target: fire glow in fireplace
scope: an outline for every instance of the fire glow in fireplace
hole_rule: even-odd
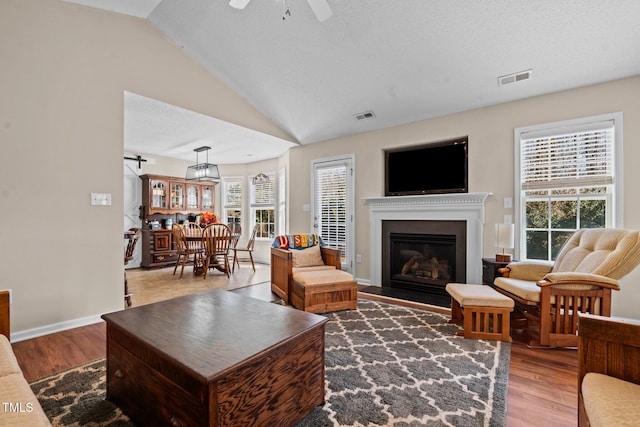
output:
[[[397,288],[418,291],[438,295],[446,295],[445,287],[448,282],[466,282],[466,221],[383,221],[383,287]]]
[[[391,254],[390,265],[391,281],[401,281],[422,284],[455,281],[455,236],[441,235],[430,235],[390,233],[390,240]]]

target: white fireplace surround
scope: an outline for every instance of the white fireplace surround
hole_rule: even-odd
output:
[[[493,193],[454,193],[448,194],[382,197],[372,197],[363,199],[369,207],[370,228],[370,251],[371,257],[370,284],[374,286],[382,286],[382,221],[393,220],[462,220],[466,221],[467,241],[466,255],[467,275],[466,282],[482,284],[482,265],[484,210],[485,199]]]

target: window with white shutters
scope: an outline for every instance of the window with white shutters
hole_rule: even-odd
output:
[[[275,174],[267,174],[269,178],[269,182],[261,183],[251,184],[251,201],[252,223],[259,225],[256,234],[256,238],[261,239],[273,239],[275,236],[275,193],[274,189],[275,181]],[[251,176],[248,181],[251,182]]]
[[[222,184],[223,186],[223,194],[224,222],[230,225],[234,223],[241,224],[242,201],[243,195],[242,186],[242,182],[240,178],[223,178]]]
[[[619,182],[621,175],[619,156],[620,157],[622,114],[614,114],[533,127],[516,129],[517,159],[516,177],[520,193],[518,210],[521,223],[518,248],[522,259],[554,260],[568,237],[578,229],[620,226],[616,213],[620,208],[621,198],[615,196],[621,186]]]

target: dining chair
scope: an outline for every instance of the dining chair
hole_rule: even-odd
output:
[[[140,228],[134,227],[128,230],[125,234],[125,238],[127,238],[127,246],[125,250],[124,257],[124,265],[127,265],[129,261],[133,259],[134,253],[135,248],[140,236]],[[128,283],[126,276],[126,270],[124,273],[124,296],[126,307],[130,307],[132,304],[132,294],[129,292]]]
[[[133,227],[129,229],[125,234],[128,240],[127,245],[124,256],[124,264],[127,265],[129,261],[133,259],[133,256],[135,248],[140,236],[140,228]]]
[[[246,247],[241,248],[237,248],[238,240],[235,241],[235,245],[233,247],[233,261],[232,272],[235,268],[236,263],[240,269],[240,261],[250,261],[252,265],[253,270],[255,273],[255,266],[253,258],[252,253],[254,249],[256,234],[257,234],[258,224],[255,224],[253,228],[251,235],[247,243]],[[248,258],[241,259],[237,256],[239,252],[248,254]]]
[[[216,268],[225,273],[229,278],[230,274],[229,255],[231,240],[231,230],[227,225],[219,223],[214,223],[209,225],[203,230],[202,241],[204,252],[204,279],[206,279],[209,268]]]
[[[202,229],[198,223],[194,222],[183,222],[182,226],[185,232],[185,235],[190,236],[201,236],[202,230]]]
[[[181,265],[181,269],[180,278],[182,278],[185,265],[193,255],[193,261],[194,269],[198,267],[200,256],[201,258],[203,252],[202,245],[200,238],[202,232],[200,226],[194,227],[188,225],[190,224],[186,223],[181,225],[174,224],[172,227],[173,237],[178,257],[175,265],[173,274],[175,275],[178,265]],[[192,239],[188,239],[188,237],[197,237],[197,240]]]
[[[177,224],[172,224],[172,231],[174,246],[176,250],[177,257],[176,262],[174,269],[173,276],[175,274],[179,265],[182,265],[182,270],[180,276],[181,278],[183,272],[187,257],[185,240],[183,236],[184,231],[181,225]]]
[[[241,235],[242,229],[241,224],[237,222],[233,222],[229,224],[228,224],[231,231],[232,235]]]
[[[241,227],[240,223],[235,222],[231,222],[227,224],[231,231],[231,238],[229,254],[230,258],[230,262],[232,267],[232,273],[234,269],[235,259],[234,247],[235,249],[241,236],[242,227]]]

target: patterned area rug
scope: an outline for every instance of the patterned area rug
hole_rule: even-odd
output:
[[[507,343],[481,340],[469,340],[453,335],[460,328],[447,323],[448,317],[442,314],[360,299],[357,310],[330,313],[326,329],[326,405],[317,408],[301,422],[299,426],[501,426],[505,424],[508,371],[511,345]],[[105,372],[104,359],[35,382],[31,385],[53,426],[133,426],[116,406],[105,400]]]

